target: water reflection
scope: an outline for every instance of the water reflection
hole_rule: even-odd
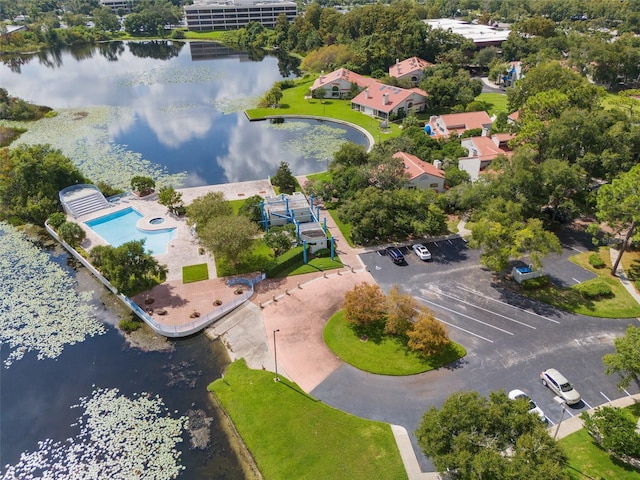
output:
[[[302,125],[274,129],[264,122],[250,123],[241,111],[255,106],[257,99],[277,81],[297,73],[298,61],[285,55],[274,56],[261,51],[241,52],[215,43],[195,42],[189,43],[164,41],[114,42],[95,46],[46,51],[38,54],[39,62],[25,61],[17,72],[6,64],[0,67],[3,85],[12,95],[60,110],[64,108],[85,110],[90,134],[79,122],[71,123],[69,115],[47,120],[50,131],[46,140],[74,160],[93,181],[102,181],[125,188],[131,179],[124,176],[141,165],[127,166],[130,152],[151,166],[150,172],[165,171],[168,177],[178,175],[188,178],[186,186],[263,179],[274,173],[282,160],[288,162],[295,175],[315,172],[323,169],[326,162],[346,139],[365,145],[367,140],[360,133],[344,127],[326,130],[320,122],[306,121]],[[99,169],[105,158],[117,158],[115,163],[123,178],[114,180],[113,172],[103,172]],[[87,144],[110,148],[109,152],[96,153],[100,158],[91,158],[96,148],[85,148]],[[25,134],[21,140],[36,143],[35,135]],[[64,131],[65,135],[51,135],[51,131]],[[105,106],[109,108],[110,115],[105,115]],[[42,122],[37,128],[46,128]]]

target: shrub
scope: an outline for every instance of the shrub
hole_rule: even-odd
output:
[[[541,288],[550,284],[550,280],[548,276],[542,276],[525,280],[521,284],[522,289],[531,290]]]
[[[579,292],[584,298],[589,299],[594,299],[610,297],[614,294],[613,293],[611,287],[606,283],[602,281],[595,281],[588,283],[582,284],[577,287]]]
[[[592,267],[597,268],[597,269],[604,268],[606,265],[598,253],[593,253],[589,256],[588,260]]]
[[[56,212],[52,214],[51,215],[48,220],[48,224],[55,230],[59,230],[58,229],[62,224],[66,222],[66,216],[64,213],[60,212]]]
[[[123,332],[127,333],[131,333],[139,329],[142,325],[142,321],[137,317],[132,315],[129,317],[123,318],[119,321],[118,326]]]
[[[277,82],[276,81],[274,85],[278,87],[282,90],[283,90],[295,87],[295,81],[292,79],[286,79]]]
[[[139,192],[140,196],[144,196],[148,195],[153,192],[153,190],[155,187],[155,181],[151,178],[143,176],[134,176],[131,180],[130,184],[134,191]]]

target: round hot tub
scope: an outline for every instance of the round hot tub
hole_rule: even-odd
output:
[[[165,222],[165,219],[161,217],[157,217],[150,220],[149,221],[150,224],[155,225],[161,224]]]

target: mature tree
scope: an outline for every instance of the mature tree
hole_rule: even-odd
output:
[[[596,409],[591,415],[585,411],[580,416],[584,423],[584,427],[601,447],[607,452],[611,452],[618,457],[630,457],[640,459],[640,435],[637,431],[637,422],[632,413],[622,408],[603,406]]]
[[[638,382],[640,374],[640,327],[636,327],[629,325],[624,336],[615,339],[614,342],[616,353],[604,355],[603,360],[608,375],[616,373],[621,377],[617,387],[622,389],[627,387],[633,381]]]
[[[135,192],[139,193],[140,196],[144,196],[148,195],[153,192],[153,190],[155,187],[155,182],[152,178],[144,176],[135,176],[131,178],[130,184],[132,188]]]
[[[215,255],[221,255],[225,257],[233,264],[239,263],[246,254],[250,251],[255,239],[259,233],[259,229],[257,225],[246,217],[237,215],[231,215],[216,217],[205,224],[202,228],[198,230],[201,244]]]
[[[387,307],[386,297],[378,285],[364,282],[345,293],[343,308],[344,318],[349,322],[357,326],[366,327],[384,321]]]
[[[445,169],[445,183],[449,188],[454,187],[460,184],[470,182],[470,175],[465,171],[460,169],[455,165],[451,165]]]
[[[279,106],[279,103],[283,96],[282,90],[279,86],[275,86],[265,93],[265,94],[260,100],[258,106],[261,108],[275,108]]]
[[[68,186],[87,181],[74,164],[58,150],[48,145],[37,145],[31,146],[21,145],[13,149],[0,149],[0,217],[7,218],[14,216],[23,221],[41,224],[55,211],[60,210],[59,191]]]
[[[416,433],[419,444],[426,455],[432,459],[437,470],[441,472],[449,472],[454,478],[462,480],[475,480],[479,478],[491,478],[509,480],[519,480],[523,478],[544,478],[550,480],[568,479],[565,468],[566,456],[547,432],[545,424],[528,412],[529,406],[524,402],[510,401],[504,391],[491,393],[488,399],[475,392],[456,392],[447,399],[440,410],[434,407],[425,412]]]
[[[511,259],[516,259],[527,256],[536,269],[542,266],[542,257],[552,252],[560,253],[561,247],[559,240],[554,234],[545,230],[542,223],[539,219],[524,219],[522,215],[522,205],[511,201],[506,201],[501,198],[495,198],[486,208],[481,217],[472,225],[472,237],[468,245],[473,248],[482,248],[481,263],[490,269],[497,272],[504,270]]]
[[[112,12],[110,8],[104,7],[95,9],[92,13],[95,28],[106,31],[115,32],[120,31],[120,24],[117,16]]]
[[[222,192],[210,192],[195,199],[187,207],[187,211],[188,221],[190,225],[195,225],[198,231],[206,225],[210,220],[220,217],[232,216],[233,209],[230,203],[226,201]]]
[[[599,220],[607,223],[617,233],[626,232],[617,257],[612,268],[612,274],[615,275],[622,257],[630,240],[635,237],[640,237],[635,230],[640,223],[640,165],[636,165],[629,171],[618,176],[609,184],[604,185],[598,190],[596,215]]]
[[[292,223],[287,225],[278,227],[273,227],[264,235],[265,242],[273,251],[275,256],[277,257],[287,252],[292,248],[295,238],[295,227]]]
[[[425,357],[439,353],[451,343],[445,326],[435,318],[432,312],[425,308],[422,308],[417,316],[416,321],[407,332],[408,338],[408,346],[413,350],[418,352]]]
[[[144,249],[144,239],[125,243],[115,248],[111,246],[95,246],[90,253],[90,258],[94,266],[99,269],[115,288],[125,295],[132,296],[153,286],[159,281],[164,281],[167,271],[166,266],[160,265],[154,257]]]
[[[86,237],[86,233],[78,223],[66,221],[59,226],[58,231],[59,237],[73,248],[77,248]]]
[[[262,221],[262,206],[261,206],[264,201],[263,197],[259,195],[254,195],[250,197],[245,199],[240,208],[238,213],[248,218],[252,221],[260,224]]]
[[[457,106],[465,107],[475,99],[482,91],[482,81],[475,79],[471,79],[469,73],[464,70],[455,68],[450,64],[440,64],[429,68],[424,71],[423,78],[419,87],[428,93],[426,104],[427,109],[441,111]]]
[[[291,171],[288,163],[282,160],[278,169],[275,174],[271,179],[271,184],[275,186],[279,189],[281,193],[292,194],[296,190],[297,182]]]
[[[404,336],[410,328],[414,319],[417,315],[418,304],[414,297],[406,293],[402,293],[396,284],[391,289],[387,297],[386,317],[385,326],[385,333],[397,336]]]
[[[168,211],[177,215],[184,213],[184,204],[182,200],[182,192],[177,192],[173,186],[169,186],[167,187],[161,187],[158,192],[158,203],[167,207]]]
[[[361,145],[350,142],[344,142],[335,153],[329,169],[331,171],[339,165],[345,167],[365,165],[368,161],[368,155],[365,148]]]
[[[530,69],[525,76],[517,82],[515,86],[507,91],[509,111],[513,111],[522,107],[529,97],[544,91],[555,90],[567,95],[571,105],[580,108],[591,109],[598,105],[601,97],[605,94],[603,89],[589,83],[586,78],[554,61],[540,64]]]
[[[572,218],[583,208],[584,198],[586,194],[588,186],[588,176],[582,167],[577,164],[570,164],[566,161],[553,159],[547,159],[540,165],[541,177],[543,182],[542,187],[542,194],[547,200],[547,204],[553,209],[552,222],[558,218],[559,213],[569,214]]]

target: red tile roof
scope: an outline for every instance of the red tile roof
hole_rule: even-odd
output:
[[[428,67],[433,66],[433,64],[415,56],[404,60],[393,65],[389,69],[389,76],[398,78],[409,74],[418,71],[422,71]]]
[[[483,128],[485,125],[493,123],[486,111],[480,111],[478,112],[470,112],[451,114],[441,115],[440,117],[449,131],[454,130],[467,130],[479,128]]]
[[[322,75],[316,79],[311,89],[314,90],[317,88],[327,86],[339,80],[343,80],[350,83],[356,83],[361,89],[368,86],[375,82],[375,79],[363,76],[344,68],[340,68],[325,75]]]
[[[393,158],[400,158],[404,163],[410,180],[413,180],[423,174],[434,176],[445,179],[444,172],[430,163],[424,161],[413,155],[403,152],[398,152],[393,155]]]
[[[426,92],[417,88],[407,89],[386,85],[381,83],[375,82],[353,99],[352,103],[372,108],[376,110],[388,113],[390,112],[414,93],[422,96],[426,98]]]

